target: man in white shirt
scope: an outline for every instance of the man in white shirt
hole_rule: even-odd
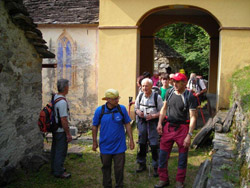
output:
[[[198,79],[195,73],[191,73],[190,76],[190,78],[187,84],[187,88],[193,92],[194,94],[195,92],[195,96],[199,98],[199,106],[200,104],[205,98],[205,96],[204,98],[206,91],[207,93],[207,89],[203,80],[199,78]]]

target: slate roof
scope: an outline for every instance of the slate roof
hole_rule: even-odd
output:
[[[4,0],[4,4],[7,11],[13,23],[22,30],[24,31],[25,36],[29,42],[31,44],[32,44],[41,58],[54,58],[56,54],[51,53],[46,45],[46,41],[44,40],[41,32],[37,27],[37,26],[33,21],[22,2],[22,0],[11,0],[13,1],[8,0]]]
[[[168,45],[166,43],[164,40],[157,38],[155,38],[155,46],[156,50],[162,53],[169,59],[171,58],[184,59],[184,57],[177,52]]]
[[[99,0],[23,0],[24,5],[25,5],[28,10],[28,11],[34,20],[35,23],[40,24],[98,24],[99,20]]]

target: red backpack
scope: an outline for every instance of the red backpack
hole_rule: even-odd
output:
[[[67,100],[63,97],[60,97],[55,100],[54,99],[55,94],[52,94],[52,96],[51,103],[47,104],[40,112],[40,115],[38,121],[38,125],[40,129],[40,131],[45,133],[48,132],[52,132],[57,130],[59,126],[59,123],[56,123],[55,118],[55,114],[54,107],[56,103],[62,100]]]

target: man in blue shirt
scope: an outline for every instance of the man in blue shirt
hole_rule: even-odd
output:
[[[98,147],[97,139],[98,127],[100,124],[100,132],[99,141],[101,157],[103,178],[103,186],[106,188],[112,188],[111,170],[112,164],[112,158],[114,161],[115,176],[116,182],[116,187],[123,187],[123,179],[125,159],[126,143],[124,124],[129,138],[129,146],[131,150],[134,149],[134,144],[130,122],[131,120],[124,105],[118,105],[119,99],[119,94],[117,90],[112,89],[108,89],[105,93],[105,97],[102,98],[102,100],[107,100],[106,104],[97,108],[94,115],[92,128],[93,146],[92,148],[94,152]]]

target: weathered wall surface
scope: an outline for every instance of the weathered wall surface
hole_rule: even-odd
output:
[[[3,181],[7,181],[14,176],[12,176],[11,171],[20,166],[27,169],[25,161],[27,161],[35,156],[39,156],[43,150],[43,139],[38,127],[37,124],[38,115],[41,108],[42,99],[41,90],[41,59],[33,46],[26,39],[23,31],[13,24],[6,10],[3,1],[0,1],[0,72],[0,102],[1,106],[0,111],[0,185]]]
[[[51,92],[57,92],[56,81],[61,78],[67,78],[70,82],[69,94],[66,96],[69,102],[71,117],[71,125],[81,128],[91,125],[93,115],[94,111],[97,106],[97,67],[98,41],[98,32],[97,27],[73,27],[75,26],[67,27],[54,26],[49,27],[43,26],[38,27],[42,32],[45,39],[48,43],[51,52],[56,53],[56,59],[44,60],[43,63],[57,63],[57,68],[53,69],[49,68],[43,68],[42,73],[43,79],[43,105],[46,105],[50,99]]]

